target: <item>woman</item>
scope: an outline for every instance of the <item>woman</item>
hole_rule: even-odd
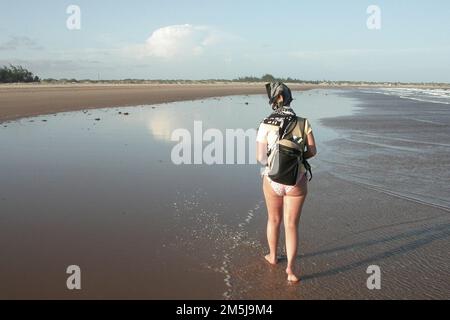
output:
[[[266,86],[272,108],[274,111],[260,126],[257,137],[257,161],[266,166],[263,175],[263,187],[268,213],[267,236],[270,253],[264,258],[272,265],[278,264],[277,251],[281,222],[284,218],[287,259],[287,267],[286,271],[289,282],[299,282],[300,280],[295,271],[295,260],[297,255],[298,245],[298,228],[301,212],[307,196],[307,175],[306,170],[303,164],[299,164],[299,175],[296,185],[292,186],[288,186],[277,183],[271,180],[268,175],[270,170],[267,166],[268,162],[268,152],[272,150],[278,140],[281,131],[289,125],[284,123],[290,119],[298,118],[290,106],[292,98],[290,89],[285,85],[281,83],[271,83]],[[306,150],[303,156],[306,160],[315,156],[317,152],[313,133],[309,122],[305,119],[304,135],[306,139],[305,144]]]

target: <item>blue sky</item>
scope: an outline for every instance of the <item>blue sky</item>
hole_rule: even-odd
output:
[[[164,1],[124,0],[113,1],[97,0],[70,0],[10,1],[0,0],[0,64],[16,63],[26,66],[42,77],[67,78],[117,79],[126,78],[167,79],[177,78],[190,79],[225,78],[271,73],[277,76],[316,80],[365,80],[369,81],[450,82],[450,2],[446,0],[414,1],[399,0],[383,1],[348,0],[338,1],[309,1],[197,0],[168,0]],[[78,5],[81,11],[81,30],[69,30],[65,24],[69,16],[66,12],[68,5]],[[377,5],[381,11],[381,30],[369,30],[366,22],[370,15],[366,11],[369,5]]]

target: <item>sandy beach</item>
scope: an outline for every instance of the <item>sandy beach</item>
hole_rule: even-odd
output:
[[[211,90],[193,85],[190,89],[183,87],[145,88],[40,88],[24,94],[21,88],[8,89],[0,94],[2,108],[3,119],[103,106],[109,108],[17,119],[0,128],[0,149],[9,151],[0,153],[0,201],[1,205],[0,228],[0,298],[5,299],[396,299],[446,299],[450,298],[449,247],[450,227],[448,200],[440,185],[445,187],[447,162],[426,167],[422,156],[418,160],[426,174],[409,175],[401,170],[418,154],[410,129],[410,121],[417,122],[430,145],[423,153],[443,160],[448,153],[448,112],[444,105],[407,100],[374,92],[325,90],[295,91],[295,107],[299,115],[310,117],[319,145],[319,157],[313,161],[314,175],[300,228],[300,249],[298,258],[302,281],[299,285],[288,285],[284,272],[284,249],[281,244],[281,261],[277,267],[269,267],[262,258],[267,250],[265,236],[266,212],[256,165],[173,165],[170,154],[174,144],[169,137],[175,128],[191,128],[194,121],[202,120],[205,126],[223,131],[227,128],[254,128],[269,111],[261,88],[252,86],[241,88],[218,86]],[[73,264],[80,265],[83,273],[83,290],[75,292],[66,290],[66,267]],[[367,267],[378,265],[382,271],[382,290],[367,289]],[[420,193],[416,186],[429,186],[428,179],[436,181],[437,188],[427,187],[420,198],[409,193]],[[386,164],[371,159],[388,159],[390,171],[383,170]],[[150,103],[155,105],[122,108],[118,106]],[[392,122],[386,128],[384,114],[389,114]],[[379,138],[389,128],[399,133],[387,132],[383,141]],[[172,100],[192,100],[165,104]],[[130,116],[122,116],[125,109]]]
[[[273,3],[257,1],[43,1],[4,1],[0,15],[0,300],[13,300],[15,313],[18,300],[151,300],[147,313],[166,316],[209,318],[216,315],[300,317],[306,304],[321,312],[310,300],[450,300],[450,45],[450,1],[288,1]],[[296,175],[301,185],[279,186]]]
[[[61,112],[97,108],[166,103],[177,101],[194,100],[211,97],[250,94],[263,94],[265,90],[263,85],[259,84],[176,84],[158,85],[154,84],[112,85],[72,85],[67,85],[0,85],[0,122],[26,117]],[[308,90],[313,86],[293,85],[293,90]]]

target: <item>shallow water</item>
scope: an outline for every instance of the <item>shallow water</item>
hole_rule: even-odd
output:
[[[417,102],[411,110],[397,103],[400,98],[355,90],[315,90],[295,93],[294,108],[299,115],[310,119],[318,142],[319,158],[310,161],[319,177],[311,183],[312,195],[307,203],[301,233],[301,264],[305,281],[303,288],[285,286],[283,270],[266,268],[260,258],[266,251],[264,228],[266,213],[259,177],[259,167],[254,164],[228,165],[175,165],[171,158],[172,149],[178,144],[170,138],[175,129],[184,128],[193,134],[194,121],[202,121],[203,129],[256,129],[263,117],[270,112],[265,96],[236,96],[149,106],[93,110],[35,117],[0,125],[0,278],[0,298],[122,298],[171,299],[286,298],[448,297],[448,286],[442,279],[448,279],[448,219],[434,211],[401,202],[387,205],[378,202],[379,195],[363,199],[370,191],[361,188],[354,182],[407,199],[407,193],[427,191],[428,198],[421,198],[423,203],[432,204],[429,196],[446,200],[448,145],[448,110],[435,103],[424,108]],[[367,291],[365,267],[370,263],[382,263],[388,282],[381,296]],[[73,264],[81,266],[83,290],[74,294],[65,289],[66,267]],[[420,166],[427,172],[410,176],[410,156],[422,153],[417,164],[425,165],[427,159],[443,159],[441,165]],[[417,136],[411,136],[410,123],[419,124],[426,148],[418,153]],[[390,119],[397,121],[390,131],[381,125]],[[377,160],[387,157],[390,161],[389,171]],[[350,182],[329,179],[329,173],[339,176]],[[365,102],[375,106],[368,111]],[[436,131],[438,121],[445,125]],[[248,145],[248,155],[254,146]]]
[[[415,101],[425,102],[429,103],[450,104],[450,89],[429,89],[407,88],[382,88],[369,90],[366,92],[372,93],[376,92],[381,94],[398,97],[402,99],[407,99]]]
[[[392,93],[393,89],[388,94],[375,90],[346,91],[341,94],[357,99],[359,109],[354,115],[322,120],[324,123],[340,129],[341,137],[325,142],[332,150],[327,150],[335,156],[322,159],[334,167],[333,173],[343,179],[363,184],[369,188],[438,208],[450,211],[450,96],[443,94],[438,96],[438,100],[425,101],[421,98],[424,90],[403,89],[409,93],[408,98]],[[432,97],[432,93],[426,93]]]
[[[236,254],[239,244],[262,251],[262,244],[247,234],[254,216],[265,216],[257,165],[174,165],[171,159],[171,150],[178,143],[170,140],[174,129],[185,128],[192,132],[194,121],[202,121],[204,130],[214,128],[223,132],[227,129],[256,129],[263,118],[271,112],[264,95],[251,96],[236,96],[149,106],[92,110],[41,116],[5,123],[0,128],[0,197],[1,207],[0,240],[2,251],[0,269],[2,288],[1,297],[49,298],[54,297],[74,297],[64,289],[66,266],[78,264],[85,274],[84,288],[79,297],[129,298],[134,297],[159,298],[231,298],[233,283],[230,274],[231,255]],[[336,131],[320,126],[319,117],[351,114],[354,99],[335,95],[335,91],[315,90],[307,92],[295,92],[295,108],[298,114],[309,118],[316,132],[318,143],[338,137]],[[320,161],[312,162],[315,167],[320,169]]]

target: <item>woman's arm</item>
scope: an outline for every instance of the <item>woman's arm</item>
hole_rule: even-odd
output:
[[[317,150],[314,136],[312,132],[307,136],[307,145],[306,143],[307,150],[304,154],[304,158],[307,160],[316,156],[317,152]]]
[[[257,142],[257,150],[256,157],[257,155],[257,160],[261,165],[266,166],[268,161],[267,155],[268,151],[268,144],[266,143]]]

